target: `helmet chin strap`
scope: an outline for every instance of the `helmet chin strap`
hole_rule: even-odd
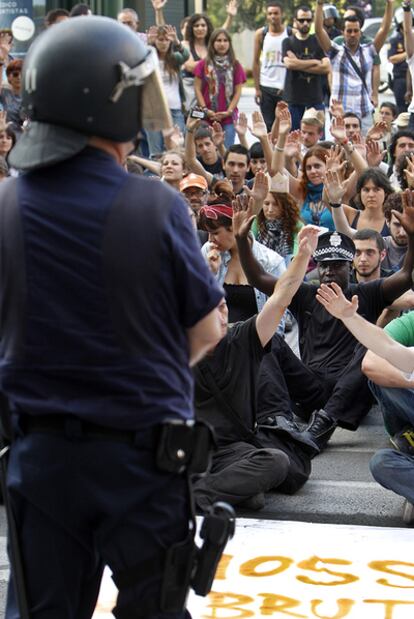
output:
[[[120,80],[115,86],[110,96],[110,100],[115,103],[119,100],[125,90],[131,87],[141,86],[145,81],[158,67],[158,60],[155,49],[150,49],[148,53],[141,63],[134,67],[130,67],[122,61],[118,63],[118,66],[120,74]]]

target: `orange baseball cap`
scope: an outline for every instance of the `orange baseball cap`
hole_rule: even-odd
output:
[[[181,192],[190,187],[197,187],[204,190],[208,190],[208,184],[205,178],[199,175],[191,173],[185,177],[181,180],[179,187]]]

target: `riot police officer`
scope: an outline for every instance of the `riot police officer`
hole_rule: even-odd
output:
[[[9,400],[14,432],[8,471],[8,487],[19,534],[30,619],[88,619],[93,615],[104,565],[111,567],[119,593],[114,615],[120,617],[184,619],[188,574],[177,574],[177,565],[190,563],[191,548],[189,484],[184,470],[191,464],[191,450],[197,437],[192,424],[192,380],[190,368],[221,337],[217,306],[222,296],[201,257],[187,211],[180,195],[162,184],[127,174],[122,165],[142,127],[161,129],[169,121],[153,53],[129,30],[107,18],[92,17],[84,20],[68,20],[43,33],[30,48],[23,69],[23,104],[31,120],[29,127],[14,150],[10,163],[25,173],[6,182],[0,193],[0,241],[2,249],[0,286],[1,328],[1,390]],[[20,618],[14,585],[16,573],[12,564],[6,619]]]

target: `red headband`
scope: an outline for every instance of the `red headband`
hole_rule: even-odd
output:
[[[233,214],[233,210],[231,206],[224,204],[215,204],[203,206],[200,210],[200,214],[204,214],[208,219],[217,220],[219,216],[224,216],[232,220]]]

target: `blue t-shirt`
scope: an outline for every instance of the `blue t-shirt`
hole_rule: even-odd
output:
[[[13,243],[13,259],[21,262],[21,276],[8,285],[0,283],[1,304],[7,310],[2,314],[0,382],[14,409],[27,414],[73,414],[88,421],[117,428],[138,429],[158,423],[167,417],[190,418],[192,414],[193,387],[186,331],[209,313],[218,303],[223,294],[205,264],[185,205],[178,193],[155,181],[129,175],[108,154],[88,146],[81,154],[50,168],[31,172],[17,179],[19,207],[21,215],[22,243]]]

